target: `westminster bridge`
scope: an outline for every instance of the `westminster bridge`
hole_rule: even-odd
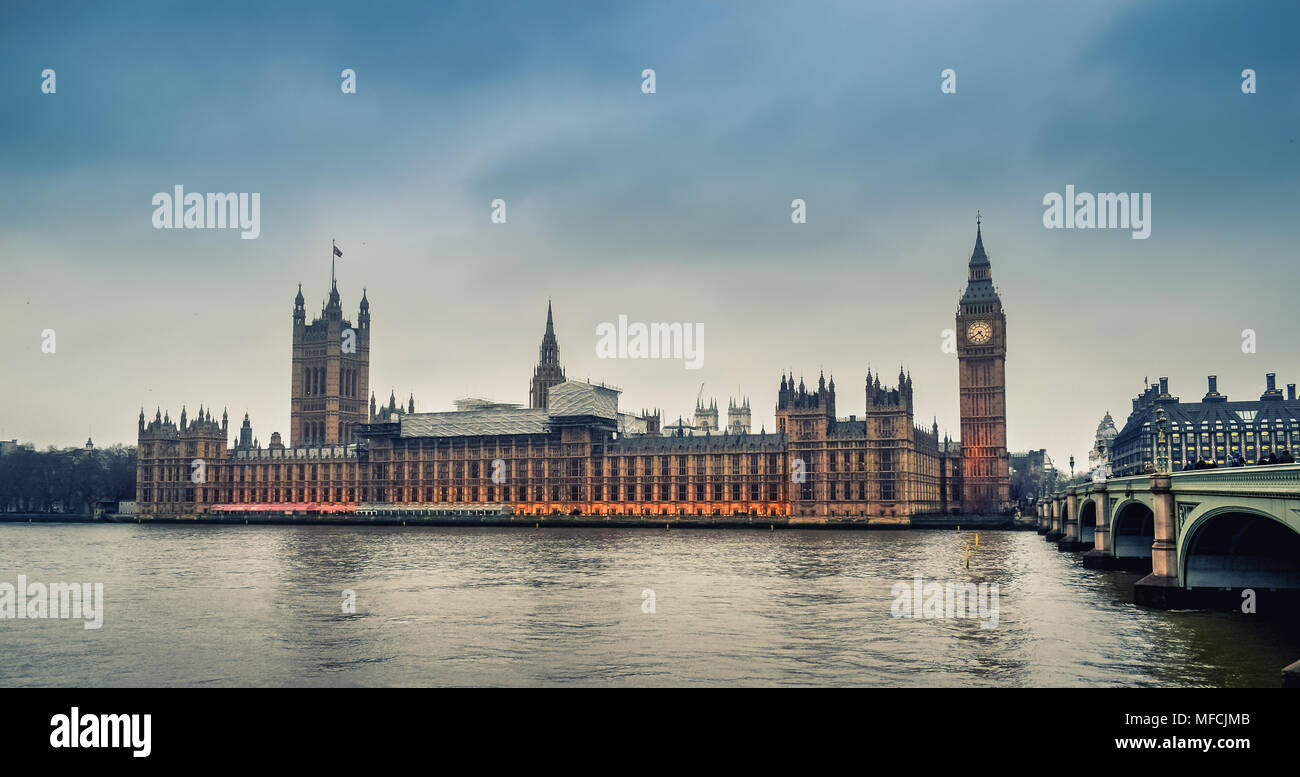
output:
[[[1136,604],[1170,608],[1241,609],[1248,598],[1255,612],[1294,610],[1300,602],[1300,464],[1194,470],[1174,473],[1140,475],[1079,484],[1044,499],[1037,508],[1038,531],[1065,552],[1083,552],[1085,567],[1149,572],[1135,586],[1134,597]]]

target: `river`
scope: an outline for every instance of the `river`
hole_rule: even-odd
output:
[[[0,524],[0,583],[103,583],[103,627],[87,630],[78,619],[0,619],[0,686],[542,686],[575,685],[1156,686],[1279,686],[1281,668],[1300,657],[1300,628],[1254,616],[1145,610],[1131,604],[1132,574],[1084,569],[1077,554],[1060,553],[1034,532],[982,531],[967,570],[964,561],[973,531],[819,531],[217,526],[106,524]],[[919,574],[925,582],[998,584],[997,618],[894,618],[896,584],[912,585]],[[355,612],[344,612],[349,590]]]

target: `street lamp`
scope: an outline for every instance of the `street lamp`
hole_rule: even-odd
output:
[[[1069,463],[1071,470],[1071,479],[1073,479],[1074,475],[1075,462],[1075,458],[1071,455],[1069,459]]]
[[[1157,434],[1156,468],[1158,473],[1164,474],[1170,472],[1170,463],[1167,442],[1167,434],[1169,423],[1167,415],[1163,407],[1158,407],[1155,415]]]

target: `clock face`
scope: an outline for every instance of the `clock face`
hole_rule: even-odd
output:
[[[992,335],[992,328],[990,323],[986,321],[975,321],[969,325],[967,332],[967,337],[969,342],[976,345],[987,343],[990,339]]]

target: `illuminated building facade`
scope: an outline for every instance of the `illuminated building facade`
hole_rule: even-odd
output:
[[[321,317],[308,326],[300,288],[293,310],[291,445],[285,446],[276,432],[264,448],[254,436],[247,414],[237,437],[231,439],[225,412],[218,424],[207,410],[191,421],[183,408],[178,422],[158,411],[151,422],[139,416],[137,488],[141,513],[151,515],[273,511],[353,513],[375,508],[413,509],[434,506],[488,506],[519,515],[652,516],[778,516],[820,522],[955,512],[964,504],[963,483],[977,470],[985,500],[1001,498],[997,457],[1004,456],[1000,366],[1002,356],[1000,307],[967,312],[996,320],[998,380],[983,386],[967,381],[974,369],[963,366],[963,425],[971,396],[979,394],[978,425],[989,434],[990,469],[970,470],[961,445],[915,423],[912,379],[902,368],[892,388],[868,371],[863,415],[837,416],[835,380],[821,376],[814,390],[784,374],[778,388],[775,431],[750,432],[748,401],[729,407],[727,429],[719,428],[713,403],[704,414],[707,428],[661,425],[660,413],[620,414],[617,389],[564,378],[550,306],[527,407],[475,399],[460,402],[454,412],[415,413],[413,397],[404,408],[391,395],[387,407],[364,406],[369,374],[370,309],[364,294],[356,328],[343,318],[337,285],[333,283]],[[982,356],[968,347],[959,352],[965,365]]]

